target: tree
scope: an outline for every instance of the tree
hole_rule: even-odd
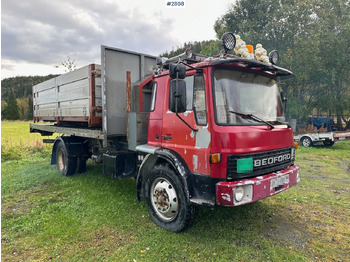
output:
[[[16,99],[19,110],[19,120],[29,120],[33,118],[28,118],[29,115],[32,110],[32,104],[30,108],[29,100],[31,99],[31,96],[30,96],[26,98],[18,98]]]
[[[6,115],[5,110],[5,109],[7,106],[7,102],[5,100],[1,99],[1,118],[4,119],[5,119],[5,113]]]
[[[4,110],[4,118],[10,120],[18,120],[19,118],[19,108],[17,104],[16,99],[12,90],[13,89],[11,89],[8,100],[7,104]]]
[[[208,56],[214,56],[219,54],[222,49],[221,42],[222,41],[216,40],[209,40],[211,41],[206,41],[202,43],[202,47],[201,54]]]
[[[27,121],[28,120],[32,120],[33,118],[33,100],[32,96],[29,96],[28,99],[28,108],[26,116]]]
[[[53,78],[57,76],[58,75],[50,75],[52,74],[45,76],[22,76],[7,78],[1,80],[1,98],[7,101],[11,90],[11,88],[15,97],[16,98],[25,98],[29,96],[32,96],[32,87],[37,84],[42,82]]]
[[[75,60],[73,60],[68,56],[66,61],[64,61],[63,60],[62,65],[65,69],[65,72],[70,72],[75,70],[76,68],[76,64]]]
[[[344,119],[344,112],[349,110],[349,106],[348,102],[350,98],[350,63],[349,65],[350,55],[350,2],[342,0],[315,0],[313,7],[314,16],[317,21],[314,34],[317,34],[318,38],[318,51],[317,56],[320,58],[321,70],[323,72],[324,88],[327,89],[328,96],[327,97],[330,101],[330,107],[329,109],[335,113],[337,117],[337,125],[340,130],[342,127],[342,119],[346,122],[350,120]]]
[[[318,112],[326,112],[330,115],[336,113],[339,129],[342,121],[350,121],[342,117],[349,112],[350,90],[350,33],[350,2],[346,0],[313,0],[309,1],[297,0],[238,0],[221,18],[216,21],[214,28],[219,38],[227,30],[239,35],[248,44],[261,43],[268,51],[276,48],[280,51],[281,59],[281,65],[293,71],[296,78],[285,82],[282,87],[284,92],[289,98],[289,116],[296,117],[310,115],[315,107]]]

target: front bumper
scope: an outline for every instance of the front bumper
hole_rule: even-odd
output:
[[[223,206],[236,206],[251,203],[270,196],[274,195],[283,191],[295,185],[300,182],[300,167],[298,164],[294,164],[294,165],[288,168],[278,172],[252,178],[229,182],[220,182],[216,184],[216,204]]]

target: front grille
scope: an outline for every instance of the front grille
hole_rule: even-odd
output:
[[[267,174],[273,172],[284,169],[290,166],[294,163],[294,149],[290,147],[282,149],[256,153],[247,154],[231,155],[227,155],[227,180],[239,180],[245,178],[255,177],[261,175]],[[252,159],[253,166],[252,170],[245,172],[237,172],[237,159],[249,159]],[[287,158],[289,154],[290,158]]]

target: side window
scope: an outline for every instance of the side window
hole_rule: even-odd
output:
[[[194,77],[193,104],[193,108],[197,125],[207,125],[206,106],[205,85],[205,84],[203,75],[198,75]]]
[[[185,78],[186,86],[186,100],[187,98],[186,105],[186,110],[188,111],[192,111],[193,107],[193,92],[194,80],[194,76],[192,75],[193,76],[188,76]]]
[[[150,111],[154,111],[155,107],[156,96],[157,90],[157,84],[158,83],[154,82],[152,90],[151,102],[150,107]]]
[[[192,111],[193,109],[193,90],[194,80],[194,76],[192,75],[193,76],[188,76],[183,80],[185,80],[186,88],[186,111]],[[169,96],[169,105],[170,103],[170,94]]]
[[[190,75],[192,76],[188,76],[184,79],[186,83],[186,110],[189,111],[194,111],[195,118],[197,125],[203,125],[205,126],[207,124],[206,107],[205,84],[203,75]]]
[[[153,111],[155,107],[156,89],[157,85],[155,82],[151,81],[142,87],[142,105],[140,105],[140,112],[148,112]]]

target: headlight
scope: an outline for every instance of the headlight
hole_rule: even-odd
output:
[[[242,200],[244,196],[244,188],[240,186],[241,187],[236,187],[235,190],[235,200],[238,202],[242,201]]]

